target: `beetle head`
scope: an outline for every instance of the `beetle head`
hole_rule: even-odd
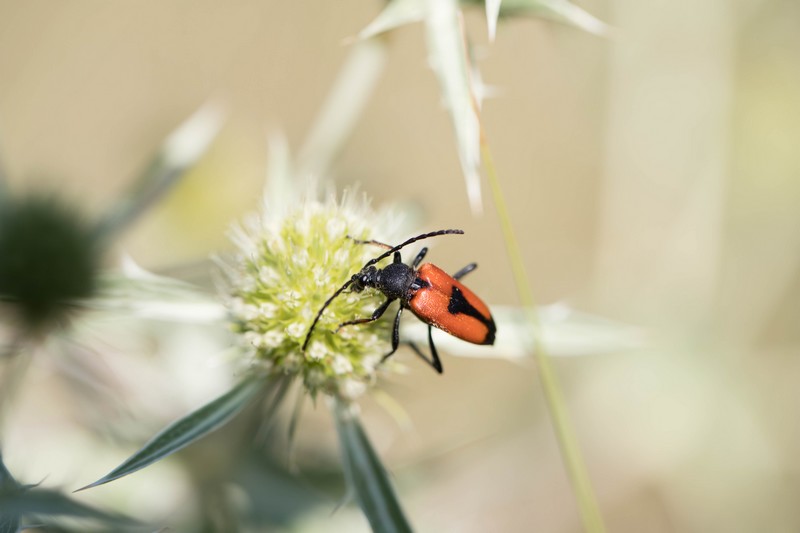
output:
[[[356,274],[351,277],[351,282],[350,286],[352,291],[356,292],[360,292],[364,290],[365,287],[374,286],[377,269],[373,266],[368,266]]]

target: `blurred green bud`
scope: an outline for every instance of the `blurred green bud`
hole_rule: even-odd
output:
[[[45,325],[62,324],[67,320],[69,311],[80,301],[91,297],[95,293],[100,256],[94,226],[86,222],[79,212],[52,195],[33,194],[19,199],[9,198],[0,203],[0,301],[7,304],[24,326],[30,329],[38,329]]]

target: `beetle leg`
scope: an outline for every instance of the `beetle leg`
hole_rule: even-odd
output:
[[[416,346],[413,342],[408,342],[408,344],[420,358],[430,365],[439,373],[443,373],[443,368],[432,338],[432,326],[429,325],[428,335],[432,358],[429,358],[424,355],[420,348]]]
[[[385,312],[394,299],[387,299],[384,303],[379,306],[373,313],[371,317],[358,319],[353,320],[341,323],[336,329],[335,333],[337,333],[345,326],[361,324],[372,322],[378,320]]]
[[[477,268],[477,263],[470,263],[457,272],[452,277],[457,280],[464,276],[468,274]]]
[[[439,374],[443,373],[443,368],[433,341],[432,336],[432,326],[429,324],[428,331],[429,345],[431,350],[432,360],[432,365]]]
[[[399,346],[399,329],[401,314],[402,316],[403,306],[401,305],[396,315],[393,328],[392,337],[392,347],[391,351],[384,356],[381,361],[382,362],[384,361],[396,352]]]
[[[428,335],[432,358],[425,356],[419,348],[412,342],[406,342],[420,358],[430,365],[439,373],[443,373],[443,368],[434,344],[432,337],[432,326],[429,325]],[[395,318],[392,336],[392,350],[382,358],[381,362],[383,362],[396,352],[399,346],[399,332],[400,320],[404,306],[400,306]]]
[[[427,247],[423,247],[417,255],[412,263],[412,267],[415,271],[421,262],[427,253],[428,249]]]

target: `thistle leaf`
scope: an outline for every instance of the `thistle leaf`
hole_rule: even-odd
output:
[[[563,304],[555,304],[538,309],[542,339],[552,357],[594,356],[635,350],[647,345],[648,335],[642,328],[575,310]],[[517,360],[531,357],[534,347],[533,339],[524,309],[519,307],[491,306],[497,328],[497,337],[493,346],[484,346],[471,344],[434,329],[434,340],[436,347],[452,356]],[[420,322],[409,322],[402,331],[402,340],[424,345],[427,341],[427,325]]]
[[[198,287],[186,282],[152,273],[142,268],[129,256],[123,254],[120,271],[106,272],[100,276],[101,292],[89,302],[92,308],[103,311],[122,312],[147,319],[198,324],[220,324],[227,318],[227,310],[219,300],[202,292]]]
[[[4,464],[0,454],[0,533],[15,533],[21,530],[24,517],[28,517],[43,521],[49,518],[66,517],[95,520],[115,525],[117,530],[121,527],[129,527],[139,525],[136,521],[122,515],[106,512],[78,502],[58,491],[38,488],[30,485],[22,485],[15,480]]]
[[[482,204],[479,169],[480,159],[480,122],[470,78],[471,67],[465,38],[462,27],[462,16],[456,0],[430,0],[427,4],[425,18],[429,58],[430,65],[439,80],[443,99],[451,118],[455,132],[459,157],[466,184],[467,193],[473,212],[478,213],[482,212]]]
[[[6,498],[6,494],[12,494],[22,489],[5,466],[2,460],[2,456],[0,453],[0,533],[15,533],[20,530],[21,515],[17,510],[9,505],[5,505]]]
[[[337,400],[334,410],[337,430],[341,446],[345,476],[373,530],[377,532],[410,532],[412,529],[404,514],[391,483],[386,469],[375,452],[356,415],[352,413],[347,404]]]
[[[5,511],[0,511],[0,533],[17,533],[20,529],[20,520],[18,515],[13,513],[8,513]]]
[[[351,48],[345,62],[340,69],[334,84],[328,93],[323,106],[316,117],[305,141],[299,151],[297,161],[298,177],[329,175],[333,164],[354,130],[376,87],[387,61],[387,47],[381,38],[357,41]]]
[[[223,113],[217,106],[207,104],[194,113],[166,138],[157,154],[136,182],[126,198],[119,202],[100,222],[97,227],[97,234],[102,239],[107,239],[118,233],[165,194],[205,152],[222,125]]]
[[[529,15],[548,19],[575,27],[599,36],[608,36],[611,32],[611,28],[606,24],[575,4],[565,0],[504,0],[499,12],[500,16],[509,17],[520,15]],[[487,1],[487,6],[491,2]]]
[[[0,453],[0,491],[10,490],[18,487],[18,484],[6,467],[2,459],[2,453]]]
[[[501,8],[501,0],[485,0],[485,5],[487,24],[489,38],[490,42],[495,40],[496,32],[497,22]]]
[[[140,524],[134,520],[123,515],[108,512],[80,503],[57,491],[46,489],[34,488],[34,489],[0,493],[0,532],[17,532],[13,527],[14,522],[19,527],[22,516],[32,517],[39,521],[43,521],[47,518],[68,517],[82,519],[88,519],[118,526],[134,527]]]
[[[250,402],[253,397],[266,386],[264,381],[257,376],[243,381],[231,390],[215,400],[173,423],[159,433],[141,449],[115,469],[97,481],[79,489],[79,491],[98,486],[135,472],[166,457],[214,431],[229,421]]]
[[[425,4],[423,0],[394,0],[387,3],[385,7],[377,17],[358,34],[359,39],[367,39],[407,24],[422,21],[424,17],[425,9]]]

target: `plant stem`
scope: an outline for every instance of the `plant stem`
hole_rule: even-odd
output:
[[[533,333],[534,355],[538,366],[540,379],[564,463],[574,490],[585,531],[592,533],[603,533],[605,529],[603,521],[577,440],[573,430],[558,379],[543,341],[541,326],[535,304],[533,290],[526,274],[520,249],[501,188],[489,145],[483,131],[481,131],[481,150],[484,166],[501,226],[516,285]]]

